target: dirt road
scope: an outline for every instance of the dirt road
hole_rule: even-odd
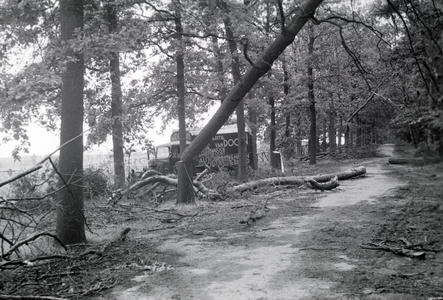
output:
[[[304,189],[274,195],[268,204],[270,210],[266,217],[251,226],[239,225],[235,210],[226,206],[227,216],[217,224],[183,224],[181,233],[176,231],[170,235],[157,238],[158,246],[156,251],[163,254],[166,262],[175,269],[154,274],[149,273],[133,278],[131,288],[116,288],[105,299],[232,299],[418,299],[403,291],[397,292],[387,289],[384,282],[397,275],[405,264],[405,259],[373,250],[361,249],[360,244],[368,241],[383,229],[383,216],[386,203],[390,202],[401,203],[399,199],[391,199],[394,191],[405,184],[389,174],[390,167],[385,157],[359,163],[367,167],[367,176],[358,179],[343,181],[337,190],[322,193]],[[393,146],[385,145],[380,149],[384,155],[391,155]],[[342,168],[347,169],[351,164]]]

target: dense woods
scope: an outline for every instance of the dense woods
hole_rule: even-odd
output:
[[[72,180],[81,175],[82,151],[93,145],[100,145],[109,137],[113,141],[114,175],[115,189],[125,186],[124,152],[129,153],[134,144],[148,149],[153,144],[147,132],[161,118],[163,130],[176,120],[179,124],[183,163],[179,167],[179,179],[189,176],[191,158],[204,148],[206,140],[202,137],[186,152],[185,128],[194,126],[214,102],[237,101],[235,105],[223,104],[215,125],[207,127],[202,136],[212,136],[221,125],[237,123],[240,133],[247,128],[254,133],[254,144],[260,143],[270,157],[270,164],[277,167],[274,152],[279,150],[285,159],[306,158],[314,165],[319,153],[349,153],[354,148],[398,139],[413,143],[417,149],[438,156],[443,155],[443,105],[442,22],[443,8],[440,2],[415,0],[333,1],[280,1],[177,0],[171,1],[92,1],[22,1],[8,0],[1,3],[0,18],[0,95],[1,131],[5,135],[4,142],[14,140],[17,146],[11,155],[19,159],[29,148],[27,130],[29,125],[38,123],[49,130],[62,132],[62,145],[82,132],[84,122],[88,128],[87,137],[75,139],[60,152],[60,171]],[[291,36],[291,26],[300,18],[306,23],[285,50],[266,62],[266,56],[275,38]],[[240,139],[238,180],[247,180],[245,142]],[[83,11],[80,21],[62,16],[71,2]],[[180,188],[178,203],[193,202],[191,183]],[[67,188],[68,195],[77,199],[76,209],[82,209],[82,192]],[[249,81],[248,72],[263,71],[262,61],[269,65],[257,81]],[[229,91],[243,90],[240,98],[233,99]],[[226,107],[237,108],[235,116]],[[76,215],[74,219],[78,222],[84,216]],[[304,7],[312,9],[303,16]]]

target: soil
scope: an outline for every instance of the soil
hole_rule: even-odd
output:
[[[366,176],[340,182],[340,187],[331,191],[321,192],[299,187],[269,189],[236,201],[198,204],[193,217],[180,219],[164,230],[153,228],[139,228],[132,231],[129,239],[144,243],[149,240],[150,259],[162,261],[161,268],[142,271],[94,299],[331,299],[443,299],[443,205],[441,184],[443,172],[442,163],[432,166],[388,165],[386,158],[393,155],[394,145],[383,145],[379,150],[383,157],[356,161],[367,168]],[[269,210],[265,217],[250,225],[239,224],[239,220],[256,205],[262,205],[266,199]],[[419,254],[416,259],[388,249],[404,249],[408,243],[417,245],[409,250]],[[347,161],[336,165],[336,171],[342,171],[356,166],[355,162]],[[423,192],[423,184],[428,187],[426,194],[418,194],[415,190]]]

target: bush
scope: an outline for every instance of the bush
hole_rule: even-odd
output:
[[[30,198],[35,198],[42,197],[54,191],[57,183],[57,178],[51,167],[46,166],[44,169],[27,175],[10,183],[10,188],[11,198],[19,199]],[[12,172],[9,172],[9,175],[12,176]]]
[[[110,180],[108,178],[106,169],[102,167],[97,168],[89,167],[84,169],[84,184],[85,188],[84,193],[85,199],[93,199],[99,196],[104,196],[110,194],[109,185]]]

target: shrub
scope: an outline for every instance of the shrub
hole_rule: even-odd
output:
[[[101,196],[107,195],[110,193],[109,186],[110,181],[108,177],[106,169],[102,167],[96,168],[92,167],[88,167],[84,169],[84,184],[85,188],[84,193],[85,199],[92,199]]]

